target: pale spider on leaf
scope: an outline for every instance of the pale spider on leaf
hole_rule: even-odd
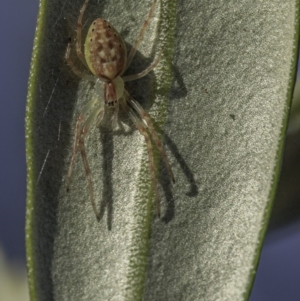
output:
[[[158,64],[160,55],[144,70],[139,73],[127,76],[122,76],[130,65],[151,18],[158,0],[155,0],[135,42],[128,55],[125,44],[123,39],[110,23],[103,19],[99,18],[94,21],[89,28],[85,42],[83,54],[81,43],[82,19],[89,0],[86,0],[81,8],[77,23],[77,32],[76,49],[77,55],[81,61],[90,71],[94,75],[89,75],[77,69],[70,58],[71,44],[69,41],[66,51],[65,57],[68,64],[76,75],[95,84],[95,90],[98,98],[86,101],[76,121],[73,152],[67,177],[67,192],[69,190],[72,172],[78,150],[79,149],[81,154],[88,182],[88,187],[93,209],[98,220],[100,217],[99,211],[97,210],[93,191],[92,177],[86,154],[84,139],[89,131],[91,125],[96,122],[98,126],[101,122],[105,113],[105,107],[114,109],[113,120],[114,125],[118,122],[118,117],[119,105],[126,112],[145,139],[148,151],[150,171],[157,209],[157,215],[160,216],[160,198],[158,190],[153,151],[152,140],[161,154],[168,171],[173,182],[175,182],[174,176],[161,142],[154,128],[152,121],[147,113],[136,100],[133,99],[124,87],[124,82],[136,80],[145,76]]]

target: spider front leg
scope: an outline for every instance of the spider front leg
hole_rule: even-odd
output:
[[[74,73],[79,77],[86,80],[93,82],[95,82],[95,77],[91,75],[89,75],[79,70],[74,64],[70,57],[71,46],[71,42],[69,42],[66,50],[65,57],[66,60],[68,64],[71,68]]]
[[[82,36],[81,38],[82,28],[82,21],[83,15],[88,4],[89,0],[86,0],[83,5],[80,11],[80,13],[78,17],[77,26],[77,34],[76,49],[77,55],[83,64],[87,67],[88,67],[86,62],[85,57],[82,51],[81,42]]]
[[[85,149],[84,138],[88,133],[91,126],[97,118],[97,123],[101,124],[104,114],[104,106],[101,101],[99,106],[97,105],[98,97],[94,97],[84,105],[78,118],[77,119],[75,130],[75,136],[74,140],[73,151],[70,165],[67,177],[67,191],[69,191],[70,184],[74,166],[78,150],[78,146],[79,147],[85,170],[88,181],[88,187],[93,209],[95,213],[97,219],[99,220],[99,213],[96,207],[96,205],[93,191],[92,180],[91,172],[89,166]],[[88,113],[90,113],[87,119],[85,118]]]
[[[162,158],[166,166],[171,179],[174,184],[175,182],[175,178],[171,167],[164,149],[160,140],[155,130],[151,119],[149,115],[148,114],[138,102],[131,97],[127,91],[125,91],[125,94],[127,98],[127,101],[132,108],[137,112],[141,119],[145,120],[147,124],[150,133],[156,146],[159,151]]]
[[[75,129],[75,134],[73,147],[73,151],[71,160],[67,176],[66,186],[67,192],[69,192],[70,182],[71,184],[71,179],[75,162],[77,154],[78,149],[79,139],[81,129],[81,125],[83,121],[84,117],[81,113],[80,115],[77,119]]]
[[[88,132],[89,132],[90,126],[96,121],[94,120],[98,118],[98,122],[102,123],[101,122],[101,119],[102,121],[104,115],[104,111],[102,107],[101,107],[94,109],[86,121],[83,127],[82,128],[79,139],[79,145],[82,159],[86,174],[88,182],[88,188],[90,196],[93,209],[97,219],[98,221],[100,217],[100,214],[96,207],[96,204],[93,190],[92,177],[91,171],[88,162],[85,148],[84,139]]]
[[[162,51],[160,51],[160,52],[155,60],[145,69],[139,73],[122,77],[122,78],[124,82],[131,81],[141,78],[145,76],[156,67],[160,60],[161,55]]]
[[[74,166],[78,150],[78,149],[80,134],[82,130],[82,124],[84,121],[87,113],[92,109],[95,104],[97,100],[96,98],[93,98],[85,104],[81,111],[81,112],[77,119],[75,129],[74,140],[72,156],[68,172],[67,179],[67,191],[69,191],[70,184]]]
[[[145,126],[142,121],[138,118],[136,114],[132,109],[125,104],[125,106],[127,106],[127,109],[129,116],[139,131],[144,137],[146,142],[148,154],[149,162],[149,168],[154,191],[155,201],[157,209],[157,214],[159,218],[161,214],[161,207],[160,203],[161,203],[158,187],[155,169],[155,166],[153,153],[153,149],[150,137]]]
[[[112,119],[112,125],[113,129],[116,129],[119,121],[118,117],[119,113],[119,103],[118,101],[115,107]]]
[[[131,63],[139,46],[144,36],[146,30],[150,22],[150,20],[154,12],[157,2],[157,0],[154,0],[153,2],[150,10],[147,17],[142,26],[138,36],[128,55],[127,59],[127,63],[126,67],[123,72],[124,73],[127,69]]]

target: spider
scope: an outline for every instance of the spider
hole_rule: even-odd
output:
[[[157,210],[158,217],[160,217],[160,198],[158,190],[153,153],[153,142],[158,150],[167,168],[169,174],[172,181],[175,182],[174,176],[161,142],[154,128],[151,118],[138,102],[131,97],[124,87],[125,82],[136,80],[145,76],[156,67],[159,61],[160,55],[144,70],[139,73],[131,75],[123,76],[132,61],[155,9],[158,0],[154,0],[147,17],[141,28],[138,36],[128,55],[124,40],[109,22],[100,18],[96,19],[90,26],[87,35],[84,46],[84,52],[82,52],[81,38],[82,30],[82,19],[89,0],[86,0],[83,5],[80,11],[77,22],[77,31],[76,48],[77,56],[83,64],[93,75],[78,70],[70,58],[71,44],[70,40],[66,50],[65,57],[66,61],[74,73],[81,78],[94,83],[97,97],[87,101],[84,105],[77,119],[75,129],[75,135],[72,156],[67,177],[67,191],[69,191],[70,183],[76,156],[79,149],[82,159],[88,183],[88,188],[91,201],[97,220],[100,220],[100,214],[97,209],[93,191],[92,176],[87,157],[84,140],[92,124],[96,122],[98,126],[103,119],[106,108],[114,110],[112,119],[113,125],[117,123],[118,118],[119,106],[123,109],[143,136],[146,142],[149,160],[149,167]]]

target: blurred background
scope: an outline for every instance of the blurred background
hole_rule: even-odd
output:
[[[0,58],[1,76],[0,85],[1,89],[0,110],[0,134],[1,138],[0,149],[0,189],[1,193],[0,206],[0,301],[6,301],[29,300],[26,278],[24,231],[25,219],[26,176],[24,123],[28,76],[38,8],[38,0],[12,0],[8,1],[2,1],[0,25],[1,54]],[[291,120],[286,143],[280,180],[276,199],[266,239],[263,248],[256,278],[250,301],[280,301],[284,300],[293,301],[300,301],[300,295],[300,167],[300,85],[297,86],[295,94],[294,109],[291,115]]]

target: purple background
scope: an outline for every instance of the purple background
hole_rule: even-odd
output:
[[[0,64],[1,68],[0,135],[2,140],[0,144],[0,189],[1,193],[0,206],[0,245],[4,250],[6,257],[11,261],[16,261],[25,266],[25,254],[24,237],[26,181],[25,156],[24,120],[28,77],[38,6],[38,0],[11,0],[2,2],[1,6],[0,31],[1,49]],[[250,301],[278,301],[286,300],[293,301],[300,301],[300,222],[269,233],[264,244],[258,271]]]
[[[0,102],[0,135],[1,139],[0,148],[0,189],[1,193],[0,204],[0,244],[4,250],[7,257],[11,259],[16,259],[25,264],[24,230],[26,183],[25,146],[25,136],[24,123],[28,76],[38,9],[38,0],[11,0],[7,1],[2,1],[1,6],[0,30],[1,52],[0,59],[1,73],[0,83],[1,87]]]

